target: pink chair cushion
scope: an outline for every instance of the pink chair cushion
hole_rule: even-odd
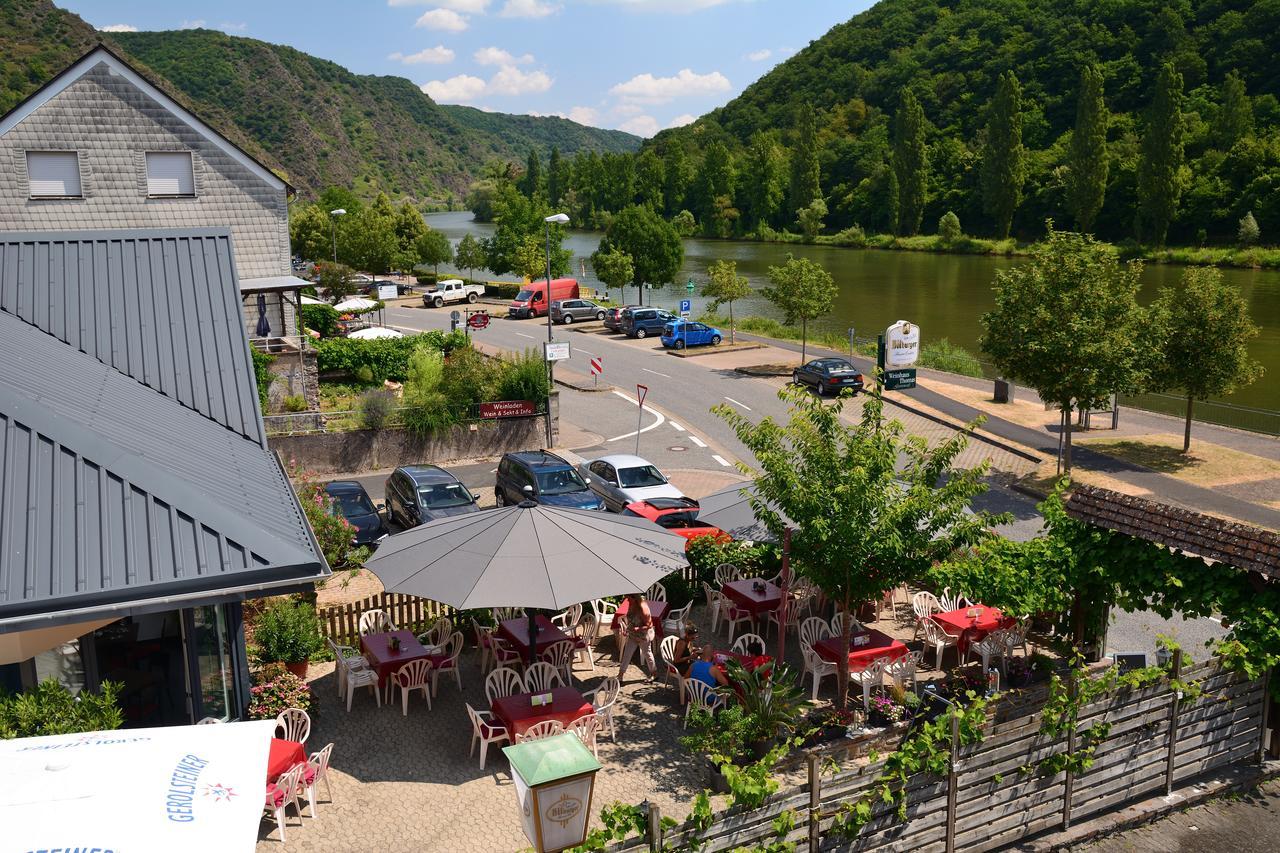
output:
[[[304,781],[307,786],[313,785],[318,773],[318,768],[309,766],[304,775]]]
[[[285,796],[284,792],[276,787],[274,783],[268,783],[266,790],[266,806],[272,808],[278,808],[282,806],[284,802]]]
[[[489,740],[496,736],[504,736],[508,733],[504,727],[481,722],[480,727],[483,739]]]

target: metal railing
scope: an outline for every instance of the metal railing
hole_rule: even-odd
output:
[[[1193,410],[1193,421],[1207,423],[1280,437],[1280,412],[1243,406],[1215,401],[1196,401]],[[1186,398],[1163,394],[1149,393],[1134,396],[1122,395],[1119,402],[1123,405],[1178,417],[1185,417]]]

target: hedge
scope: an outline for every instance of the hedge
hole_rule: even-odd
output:
[[[456,348],[466,346],[467,340],[464,331],[444,332],[433,330],[421,334],[391,339],[376,339],[366,340],[347,338],[322,339],[316,343],[318,369],[321,374],[336,373],[354,375],[362,368],[368,368],[372,381],[381,382],[385,380],[405,381],[409,357],[418,346],[426,346],[436,349],[447,355]]]
[[[526,285],[523,283],[490,282],[485,284],[485,296],[493,298],[506,299],[513,299]]]
[[[325,304],[306,304],[301,306],[301,316],[304,327],[317,331],[323,338],[334,337],[339,334],[338,313],[332,306]]]

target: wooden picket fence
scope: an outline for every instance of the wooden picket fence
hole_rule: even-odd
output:
[[[834,849],[862,851],[905,850],[945,853],[990,850],[1109,811],[1160,792],[1169,793],[1178,784],[1212,769],[1259,758],[1263,747],[1265,682],[1246,679],[1212,661],[1175,673],[1175,677],[1202,684],[1203,695],[1183,701],[1167,681],[1137,690],[1121,690],[1080,708],[1077,728],[1056,738],[1040,734],[1039,712],[991,724],[982,743],[961,748],[953,726],[950,773],[945,777],[917,774],[906,779],[907,821],[898,820],[894,807],[873,796],[871,818],[852,841],[829,834],[839,807],[875,790],[885,765],[881,761],[823,777],[819,755],[809,756],[808,783],[775,793],[758,810],[731,809],[714,816],[711,826],[701,832],[688,823],[662,833],[656,808],[651,808],[649,835],[618,844],[610,850],[683,849],[694,846],[711,853],[785,839],[811,851]],[[1032,768],[1045,757],[1078,749],[1080,736],[1097,722],[1110,723],[1110,732],[1095,748],[1093,765],[1086,772],[1046,775]],[[790,810],[797,816],[794,828],[780,839],[773,821]]]
[[[399,628],[416,632],[426,631],[437,618],[454,612],[452,608],[432,600],[414,596],[384,592],[355,602],[318,609],[317,614],[325,635],[336,643],[354,646],[358,645],[360,617],[366,612],[377,609],[385,611]]]

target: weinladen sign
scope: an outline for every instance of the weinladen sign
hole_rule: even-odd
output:
[[[523,400],[511,401],[485,402],[479,403],[480,417],[487,419],[492,419],[516,417],[528,417],[536,414],[536,406],[533,401]]]

